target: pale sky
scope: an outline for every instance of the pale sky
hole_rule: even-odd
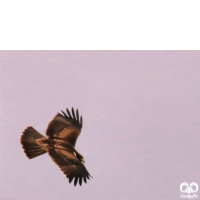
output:
[[[48,200],[127,200],[132,199],[147,200],[174,200],[181,199],[180,185],[183,181],[189,183],[194,182],[200,185],[200,96],[200,51],[0,51],[1,81],[1,121],[0,146],[1,150],[0,157],[0,200],[33,200],[37,199]],[[86,161],[85,165],[93,179],[82,185],[74,187],[47,154],[30,160],[25,156],[20,143],[20,138],[23,131],[27,126],[32,126],[43,135],[49,122],[57,113],[67,108],[78,108],[80,113],[83,117],[83,128],[75,147],[84,157]],[[200,195],[199,190],[196,195]]]

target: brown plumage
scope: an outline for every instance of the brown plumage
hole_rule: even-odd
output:
[[[69,180],[70,184],[74,178],[75,187],[78,181],[81,186],[83,180],[87,184],[87,179],[91,179],[88,177],[91,177],[89,173],[82,162],[84,162],[84,158],[75,148],[76,141],[81,132],[83,122],[82,115],[79,119],[79,113],[77,109],[75,114],[73,107],[71,112],[66,108],[66,113],[61,110],[62,114],[58,113],[49,124],[47,128],[46,133],[47,137],[43,136],[32,127],[27,127],[24,131],[21,137],[21,143],[23,147],[25,153],[29,159],[31,159],[41,155],[47,152],[55,163],[56,163],[66,176]]]

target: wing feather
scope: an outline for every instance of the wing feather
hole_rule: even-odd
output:
[[[74,119],[76,119],[75,113],[73,107],[72,108],[72,114]]]
[[[72,118],[70,111],[67,109],[66,110],[69,117],[70,118]]]
[[[74,181],[74,185],[75,187],[78,181],[78,178],[80,177],[76,176]]]
[[[79,123],[79,113],[77,108],[76,113],[76,115],[78,123]]]

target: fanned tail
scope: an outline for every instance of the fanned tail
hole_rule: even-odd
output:
[[[38,132],[32,127],[30,126],[25,129],[21,137],[21,143],[23,147],[25,153],[28,158],[31,159],[41,155],[45,153],[47,152],[40,147],[36,142],[36,140],[41,138],[45,138],[46,137],[42,135]]]

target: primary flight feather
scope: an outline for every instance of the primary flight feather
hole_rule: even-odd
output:
[[[27,127],[24,131],[21,137],[21,143],[23,147],[25,153],[29,159],[34,158],[48,152],[48,153],[52,159],[59,167],[63,172],[69,180],[70,184],[74,179],[74,183],[75,187],[78,182],[81,186],[83,180],[86,184],[88,178],[89,180],[91,176],[87,170],[82,162],[85,162],[83,157],[75,148],[76,141],[81,132],[83,122],[82,115],[79,119],[79,113],[76,109],[76,113],[72,107],[71,113],[67,108],[65,113],[64,111],[60,111],[63,113],[58,113],[49,124],[46,131],[47,138],[38,132],[32,127]]]

